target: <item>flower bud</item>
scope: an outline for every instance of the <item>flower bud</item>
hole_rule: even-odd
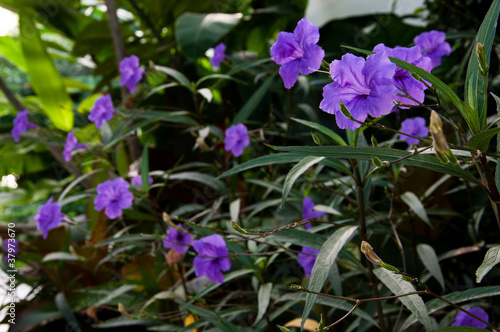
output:
[[[436,152],[442,154],[446,153],[449,149],[447,142],[442,129],[442,122],[438,114],[434,111],[431,112],[429,130],[433,139],[433,146]]]
[[[364,241],[362,241],[360,251],[361,249],[361,251],[369,261],[375,264],[379,265],[383,262],[382,261],[378,256],[377,254],[373,252],[373,248],[372,247],[368,242]]]
[[[349,119],[353,119],[353,118],[351,114],[345,105],[341,100],[339,103],[339,108],[341,112],[345,117]]]
[[[478,59],[479,65],[479,69],[483,77],[487,76],[489,68],[488,64],[487,64],[484,46],[480,43],[478,42],[476,46],[476,55]]]

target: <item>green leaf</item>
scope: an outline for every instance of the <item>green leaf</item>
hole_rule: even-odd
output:
[[[221,191],[225,190],[225,184],[219,179],[207,174],[198,172],[183,172],[179,173],[168,175],[168,180],[182,180],[198,182],[206,185],[214,189]]]
[[[480,283],[484,277],[493,267],[499,263],[500,263],[500,246],[496,246],[489,249],[486,254],[482,263],[476,272],[476,283]]]
[[[285,147],[269,146],[275,150],[291,152],[295,154],[321,156],[335,158],[370,160],[372,155],[376,156],[382,161],[392,161],[403,157],[407,157],[410,153],[406,151],[386,148],[362,147],[336,146],[295,146]],[[464,170],[457,165],[448,163],[444,164],[435,156],[419,154],[399,161],[400,164],[420,167],[447,174],[453,175],[473,183],[479,183],[469,172]]]
[[[185,75],[178,71],[172,68],[156,65],[155,64],[155,69],[166,74],[174,79],[183,86],[189,89],[190,90],[192,90],[191,82],[189,80]]]
[[[55,303],[62,315],[66,320],[71,328],[71,330],[76,332],[80,332],[82,331],[75,316],[73,312],[69,306],[66,300],[64,293],[60,292],[55,296]]]
[[[303,155],[288,153],[283,153],[281,154],[274,154],[262,156],[251,160],[242,164],[238,165],[218,176],[220,178],[236,174],[253,168],[271,165],[277,164],[292,163],[297,162],[303,159]]]
[[[402,276],[389,271],[383,268],[378,268],[373,271],[377,278],[396,295],[401,295],[414,292],[416,291],[412,284],[402,279]],[[401,297],[399,299],[403,304],[407,308],[412,312],[425,327],[429,331],[433,331],[433,325],[428,313],[425,305],[422,299],[418,294]]]
[[[438,258],[434,250],[430,245],[426,244],[418,244],[417,247],[417,252],[420,259],[424,265],[439,283],[442,289],[445,290],[445,284],[443,275],[440,267]]]
[[[500,286],[489,286],[485,287],[480,287],[471,289],[464,291],[460,291],[445,295],[443,298],[456,304],[464,302],[481,298],[500,295]],[[426,303],[426,307],[429,314],[431,314],[449,306],[448,303],[436,298]],[[400,330],[405,330],[411,325],[417,321],[414,315],[411,315],[405,322]]]
[[[500,132],[500,128],[495,128],[491,129],[485,130],[471,137],[467,146],[474,149],[478,149],[482,151],[487,151],[490,143],[491,139]]]
[[[436,330],[433,331],[435,332],[481,332],[488,331],[488,330],[480,328],[467,326],[449,326],[451,327],[447,327]]]
[[[434,228],[433,227],[429,220],[425,209],[422,203],[418,197],[412,192],[406,192],[401,195],[401,198],[405,204],[407,204],[414,213],[427,224],[432,228]]]
[[[22,51],[20,42],[12,37],[8,36],[0,36],[0,52],[4,58],[5,58],[10,62],[15,65],[24,72],[28,72],[28,70],[24,56]]]
[[[73,261],[84,260],[84,258],[79,256],[77,256],[67,252],[53,252],[48,254],[43,257],[42,262],[44,262],[56,260],[69,261]]]
[[[123,285],[119,287],[115,289],[114,289],[110,292],[103,298],[98,301],[94,304],[97,307],[101,306],[122,295],[127,292],[132,290],[138,286],[135,285]]]
[[[318,255],[312,271],[308,288],[315,292],[320,292],[323,287],[324,283],[327,278],[332,265],[336,259],[341,249],[350,238],[357,228],[356,226],[344,226],[335,231],[323,244]],[[317,295],[308,293],[306,297],[306,301],[303,313],[301,326],[303,326],[313,306],[316,301]]]
[[[149,143],[146,143],[143,148],[143,150],[141,160],[141,179],[144,191],[148,192],[149,186]]]
[[[56,128],[65,131],[70,131],[73,127],[74,115],[72,109],[73,104],[71,99],[67,92],[62,78],[48,54],[38,31],[33,22],[33,15],[26,9],[20,9],[19,25],[21,44],[25,59],[30,59],[26,62],[31,84],[42,104],[44,112]]]
[[[242,13],[230,14],[217,13],[203,14],[186,12],[178,17],[175,23],[175,36],[178,43],[182,49],[183,53],[189,57],[194,58],[203,57],[208,49],[215,46],[215,43],[227,33],[236,25],[237,25],[242,17]]]
[[[312,166],[324,159],[324,157],[309,156],[304,158],[293,167],[287,175],[283,186],[282,203],[282,207],[285,203],[291,189],[296,180],[308,169]]]
[[[244,122],[250,116],[260,103],[263,98],[268,91],[270,86],[276,75],[276,72],[267,78],[267,79],[253,94],[238,113],[234,119],[232,123],[233,125]]]
[[[337,144],[346,146],[347,144],[341,136],[336,133],[332,130],[322,125],[309,121],[295,118],[291,118],[292,120],[302,124],[311,128],[313,128],[328,136],[334,140]]]
[[[280,329],[280,331],[285,332],[289,332],[291,331],[287,328],[279,325],[275,325]]]
[[[450,99],[455,106],[459,111],[468,125],[470,130],[474,134],[480,132],[479,120],[478,116],[470,106],[462,101],[451,89],[451,88],[439,79],[430,73],[421,68],[408,63],[402,60],[391,57],[389,57],[390,61],[394,63],[399,67],[407,70],[411,72],[416,74],[426,81],[430,82],[434,87],[442,92],[446,97]]]
[[[272,283],[267,283],[263,285],[262,284],[259,288],[258,295],[258,314],[253,326],[257,325],[259,321],[263,318],[267,310],[271,296],[272,287]]]
[[[486,91],[484,91],[484,79],[479,69],[479,64],[475,46],[469,59],[465,87],[465,100],[479,117],[480,129],[484,129],[486,126],[487,117],[486,110],[487,106],[484,102]],[[482,23],[475,39],[475,45],[480,42],[484,47],[486,62],[489,67],[490,56],[494,39],[500,8],[500,0],[494,0]]]

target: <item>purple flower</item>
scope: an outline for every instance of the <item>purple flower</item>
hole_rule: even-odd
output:
[[[397,87],[391,82],[396,70],[396,65],[390,62],[385,53],[377,53],[371,55],[366,59],[349,54],[345,54],[341,60],[334,60],[330,66],[330,74],[334,82],[326,85],[323,90],[323,99],[320,104],[319,108],[328,113],[335,115],[337,124],[341,129],[354,129],[360,127],[359,123],[349,119],[342,114],[339,107],[339,102],[342,101],[355,119],[359,121],[363,121],[367,118],[368,114],[375,118],[390,113],[394,105],[393,101],[397,93]]]
[[[100,129],[103,121],[109,121],[112,117],[115,112],[110,95],[108,94],[102,96],[95,101],[94,105],[90,111],[88,118],[91,121],[95,123],[97,129]]]
[[[249,146],[250,141],[247,128],[244,124],[240,123],[232,126],[225,131],[225,140],[224,142],[226,151],[232,151],[233,156],[237,157],[241,155],[245,147]]]
[[[28,114],[29,112],[26,108],[22,111],[17,113],[16,117],[13,121],[13,128],[11,131],[11,133],[13,137],[16,142],[19,142],[20,138],[20,135],[27,131],[28,128],[35,128],[36,126],[28,121]]]
[[[481,328],[485,328],[487,325],[469,315],[462,311],[460,311],[457,316],[455,322],[451,326],[467,326]],[[483,309],[479,307],[465,309],[469,312],[477,316],[487,322],[489,322],[489,317],[487,313]]]
[[[42,231],[43,239],[47,238],[48,231],[57,227],[59,223],[63,222],[64,215],[61,211],[61,206],[57,203],[52,203],[52,198],[51,196],[45,204],[40,206],[37,213],[34,218],[37,223],[37,230]]]
[[[172,248],[180,254],[184,253],[189,249],[187,248],[193,244],[193,237],[191,234],[182,232],[172,227],[169,230],[168,235],[164,236],[163,243],[164,247],[168,248]],[[178,227],[187,231],[185,227],[180,224],[177,224]]]
[[[131,55],[131,56],[123,58],[119,66],[120,74],[121,72],[120,86],[125,86],[125,84],[131,93],[135,92],[136,85],[142,78],[144,71],[140,67],[139,59],[136,55]]]
[[[213,67],[218,68],[220,64],[223,60],[227,58],[225,54],[226,46],[223,42],[220,43],[214,47],[214,52],[213,56],[210,61],[210,65],[211,63]]]
[[[394,76],[392,80],[398,89],[398,94],[402,94],[409,93],[407,94],[417,101],[415,101],[409,98],[398,95],[395,96],[394,100],[403,103],[401,104],[418,105],[424,102],[426,85],[413,77],[410,72],[404,69],[397,67]],[[379,44],[372,50],[377,53],[385,52],[387,56],[393,57],[407,62],[423,69],[427,71],[431,71],[431,59],[422,55],[420,47],[416,46],[409,48],[396,46],[395,48],[391,48],[387,47],[383,44]]]
[[[402,125],[400,131],[407,134],[414,136],[426,137],[429,133],[429,129],[426,125],[425,119],[421,117],[417,117],[413,118],[409,118],[403,121],[401,125]],[[421,142],[419,139],[414,138],[401,134],[400,134],[399,138],[407,142],[410,147],[412,144],[417,145]]]
[[[432,62],[431,69],[435,68],[441,64],[441,57],[445,55],[449,55],[451,52],[451,47],[449,43],[445,42],[446,35],[444,32],[433,30],[428,32],[424,32],[414,38],[414,43],[418,46],[424,51],[423,55],[430,58]]]
[[[319,211],[314,211],[315,204],[312,201],[310,197],[304,197],[303,202],[303,214],[302,218],[303,220],[308,219],[313,219],[321,217],[325,215],[327,213]],[[307,223],[305,226],[306,231],[307,230],[311,228],[311,223]]]
[[[307,75],[319,69],[324,56],[324,50],[316,44],[319,40],[319,29],[315,26],[307,19],[303,18],[298,23],[293,33],[285,32],[280,32],[275,43],[271,46],[271,57],[280,67],[279,72],[287,89],[291,88],[297,80],[299,74]]]
[[[70,162],[70,161],[72,157],[72,151],[76,149],[86,148],[86,145],[82,143],[78,143],[78,141],[73,132],[74,131],[70,131],[67,136],[66,141],[63,152],[64,158],[66,162]]]
[[[122,178],[119,177],[112,181],[108,180],[99,184],[97,187],[97,194],[94,201],[96,211],[100,211],[105,208],[105,213],[108,218],[113,219],[122,216],[122,210],[132,206],[133,196],[129,189],[129,183]]]
[[[142,187],[143,187],[142,180],[142,178],[140,174],[131,179],[131,184],[135,186]],[[152,177],[148,177],[148,182],[150,186],[153,182],[153,181]]]
[[[228,257],[228,250],[224,240],[219,234],[214,234],[193,242],[193,246],[195,250],[200,256],[195,257],[193,262],[195,269],[195,273],[197,277],[205,276],[216,283],[223,283],[223,275],[221,271],[226,271],[230,269],[231,265],[230,259]]]
[[[310,276],[316,260],[319,250],[307,247],[303,247],[302,249],[302,253],[298,254],[298,260],[299,264],[303,267],[305,275]]]

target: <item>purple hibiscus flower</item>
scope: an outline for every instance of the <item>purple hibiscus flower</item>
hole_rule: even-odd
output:
[[[298,254],[298,259],[299,265],[303,267],[306,276],[310,276],[316,260],[319,250],[307,247],[303,247],[302,249],[302,253]]]
[[[487,325],[478,320],[462,311],[460,311],[457,316],[455,322],[451,326],[467,326],[481,328],[485,328]],[[489,317],[487,313],[483,309],[479,307],[465,309],[469,312],[477,316],[487,322],[489,322]]]
[[[403,121],[401,125],[402,125],[400,131],[407,134],[414,136],[426,137],[429,133],[429,129],[426,125],[425,119],[421,117],[417,117],[413,118],[409,118]],[[399,138],[407,142],[410,147],[412,144],[417,145],[421,142],[419,139],[414,138],[401,134],[400,134]]]
[[[219,234],[214,234],[193,242],[193,246],[195,250],[200,256],[195,257],[193,262],[195,269],[195,273],[197,277],[205,276],[216,283],[223,283],[223,275],[221,271],[226,271],[230,269],[231,265],[230,259],[228,257],[228,250],[224,240]]]
[[[42,232],[43,240],[48,236],[48,231],[57,227],[63,220],[64,215],[61,211],[61,206],[57,203],[52,203],[52,197],[50,197],[45,204],[40,206],[34,219],[37,223],[37,229]]]
[[[249,139],[247,127],[244,124],[240,123],[232,126],[230,128],[226,129],[225,134],[225,138],[224,143],[226,151],[231,151],[234,157],[238,157],[243,153],[243,149],[250,145],[250,139]]]
[[[172,248],[180,254],[184,253],[189,249],[187,248],[193,244],[193,237],[191,234],[182,232],[172,227],[169,230],[168,235],[164,236],[163,243],[164,247],[168,248]],[[180,224],[177,224],[178,227],[187,231],[185,227]]]
[[[432,62],[431,69],[432,69],[440,65],[442,56],[451,54],[451,47],[449,43],[445,42],[446,35],[444,32],[433,30],[426,32],[424,32],[414,38],[414,43],[421,48],[422,51],[424,51],[423,55],[430,58]]]
[[[127,87],[131,94],[135,91],[136,85],[142,78],[144,71],[140,67],[139,59],[136,55],[131,55],[131,56],[123,58],[119,66],[120,74],[121,72],[120,86],[127,86]]]
[[[327,213],[320,211],[314,211],[315,204],[313,202],[310,197],[304,197],[303,202],[303,214],[302,218],[303,220],[308,219],[313,219],[321,217],[325,215]],[[306,231],[312,227],[311,223],[307,223],[305,226]]]
[[[122,210],[132,206],[133,196],[129,189],[129,183],[122,178],[119,177],[114,180],[108,180],[102,183],[97,186],[97,194],[94,201],[96,211],[100,211],[105,208],[105,213],[108,218],[113,219],[122,216]]]
[[[12,136],[17,143],[20,139],[20,135],[27,131],[28,128],[35,128],[36,126],[28,121],[28,114],[29,112],[26,108],[22,111],[17,113],[16,117],[13,121],[13,128],[11,131]]]
[[[323,49],[317,45],[319,38],[319,29],[315,26],[307,19],[303,18],[298,23],[293,33],[285,32],[280,32],[275,43],[271,46],[271,57],[280,67],[279,72],[287,89],[291,88],[297,80],[299,74],[307,75],[319,69],[325,54]]]
[[[360,127],[359,123],[349,119],[342,114],[339,107],[339,102],[343,102],[354,118],[359,121],[363,121],[370,115],[375,118],[390,113],[394,105],[393,102],[397,93],[397,87],[391,82],[397,66],[390,61],[386,54],[382,52],[371,55],[366,59],[349,54],[344,55],[341,60],[334,60],[330,66],[330,74],[334,82],[326,85],[323,89],[323,99],[320,104],[319,108],[330,114],[335,114],[337,125],[342,129],[354,129]]]
[[[392,81],[399,90],[394,100],[403,103],[401,104],[418,105],[424,102],[426,85],[413,77],[410,72],[404,69],[397,67]],[[407,62],[423,69],[427,71],[431,71],[431,59],[422,55],[420,47],[416,46],[409,48],[396,46],[395,48],[391,48],[387,47],[383,44],[379,44],[372,50],[377,53],[385,52],[387,56],[393,57]],[[400,96],[406,92],[412,99],[402,96]]]
[[[112,117],[116,111],[114,110],[110,94],[106,94],[97,99],[94,104],[92,108],[88,117],[89,120],[95,123],[97,129],[101,128],[103,121],[109,121]]]
[[[78,143],[78,141],[73,132],[74,131],[70,131],[67,136],[66,141],[63,152],[64,158],[66,162],[70,162],[70,161],[72,157],[72,151],[76,149],[86,148],[86,144],[80,143]]]
[[[210,63],[214,68],[218,68],[221,62],[227,58],[225,54],[226,46],[223,42],[220,43],[214,47],[214,51],[213,56],[210,61]]]
[[[135,186],[142,187],[143,187],[142,178],[140,174],[131,179],[131,184]],[[148,177],[148,182],[150,186],[153,182],[153,178],[152,177]]]

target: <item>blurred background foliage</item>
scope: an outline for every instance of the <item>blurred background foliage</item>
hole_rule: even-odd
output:
[[[276,75],[278,67],[269,60],[269,50],[279,31],[292,31],[306,10],[307,0],[211,0],[116,0],[127,55],[136,54],[147,72],[138,92],[122,101],[114,47],[105,6],[97,0],[0,0],[0,5],[21,15],[19,30],[27,36],[40,34],[42,48],[57,70],[49,76],[33,76],[32,51],[17,33],[0,38],[0,75],[37,120],[37,133],[27,133],[17,145],[9,135],[16,111],[4,96],[0,96],[0,175],[16,174],[17,188],[0,187],[0,220],[16,222],[21,249],[18,262],[27,272],[18,278],[33,288],[28,301],[22,301],[17,308],[21,324],[10,327],[14,331],[53,331],[63,329],[67,321],[76,320],[86,332],[94,322],[101,329],[178,331],[188,314],[195,315],[199,328],[229,330],[253,325],[261,305],[256,292],[261,284],[274,283],[272,298],[263,321],[248,330],[270,330],[301,315],[300,299],[280,300],[288,284],[301,282],[304,274],[290,254],[263,258],[239,256],[232,268],[234,279],[206,294],[184,300],[172,290],[181,288],[178,267],[166,267],[163,248],[157,238],[141,238],[139,234],[162,234],[157,222],[165,212],[200,225],[190,225],[200,234],[211,234],[211,226],[228,231],[229,203],[240,197],[241,222],[247,227],[275,227],[301,219],[301,198],[308,194],[318,203],[338,209],[341,215],[327,217],[336,222],[355,219],[359,210],[344,181],[346,175],[331,165],[320,165],[303,176],[291,192],[289,202],[279,209],[284,178],[291,166],[287,164],[259,167],[220,180],[216,177],[241,162],[273,153],[261,143],[277,145],[330,145],[333,140],[291,119],[296,118],[321,124],[345,136],[336,126],[333,117],[318,110],[323,86],[330,78],[319,74],[299,78],[297,87],[287,91]],[[387,176],[375,175],[367,190],[373,245],[384,250],[378,254],[396,266],[404,264],[390,235],[390,225],[384,221],[389,210],[398,221],[411,273],[418,275],[425,270],[416,253],[417,243],[428,243],[440,254],[447,281],[442,293],[473,288],[473,273],[484,256],[485,248],[476,244],[498,242],[498,232],[481,231],[497,227],[483,191],[448,180],[430,195],[425,193],[441,176],[431,171],[394,165]],[[423,26],[414,26],[394,14],[379,14],[328,21],[319,31],[328,63],[348,52],[343,46],[371,49],[378,44],[409,46],[417,34],[432,29],[445,31],[454,52],[434,73],[462,96],[466,67],[473,45],[472,41],[491,2],[466,0],[462,1],[428,1],[410,17],[422,19]],[[156,187],[136,193],[136,205],[119,221],[111,221],[93,210],[94,187],[113,173],[125,177],[145,166],[155,178]],[[90,222],[53,230],[45,241],[36,235],[33,217],[38,206],[52,196],[59,196],[69,183],[76,183],[62,209],[69,217]],[[343,277],[328,286],[336,293],[369,295],[369,284],[353,266],[361,261],[354,244],[346,249],[335,276]],[[247,111],[245,121],[251,131],[252,145],[239,160],[223,152],[223,132],[243,110]],[[111,95],[121,114],[110,122],[109,132],[97,132],[86,119],[93,102],[104,90]],[[80,142],[93,142],[89,154],[73,156],[73,168],[59,161],[56,150],[62,150],[66,132],[74,128]],[[33,87],[60,80],[65,88],[53,97],[57,100],[71,99],[69,112],[53,111]],[[404,192],[415,192],[422,200],[433,228],[423,223],[400,198]],[[204,53],[219,42],[226,43],[228,59],[215,72]],[[490,66],[489,88],[494,92],[500,83],[497,36]],[[339,331],[364,331],[373,328],[373,323],[355,316],[339,325]],[[394,141],[393,135],[368,129],[364,133],[368,141],[373,134],[379,141],[405,149],[404,143]],[[386,125],[395,128],[408,116],[404,111],[381,120]],[[268,244],[251,243],[246,249],[255,252],[275,249]],[[340,310],[331,303],[323,303],[312,310],[317,320],[324,307]],[[195,148],[201,129],[209,127],[209,135]],[[189,284],[191,294],[202,294],[204,286]],[[43,261],[47,253],[60,253],[59,259]],[[457,258],[459,248],[468,248],[473,253]],[[370,304],[362,308],[371,318],[376,309]],[[395,320],[399,306],[386,307]],[[440,315],[442,325],[452,322],[450,316]],[[490,284],[499,275],[496,270],[485,283]],[[495,115],[496,105],[491,99],[490,116]],[[431,278],[428,285],[439,289],[439,284]],[[493,312],[499,314],[500,306],[491,306]],[[231,251],[243,251],[234,243]],[[253,274],[236,279],[251,270]],[[428,119],[428,110],[420,113]],[[437,102],[430,95],[428,103]]]

